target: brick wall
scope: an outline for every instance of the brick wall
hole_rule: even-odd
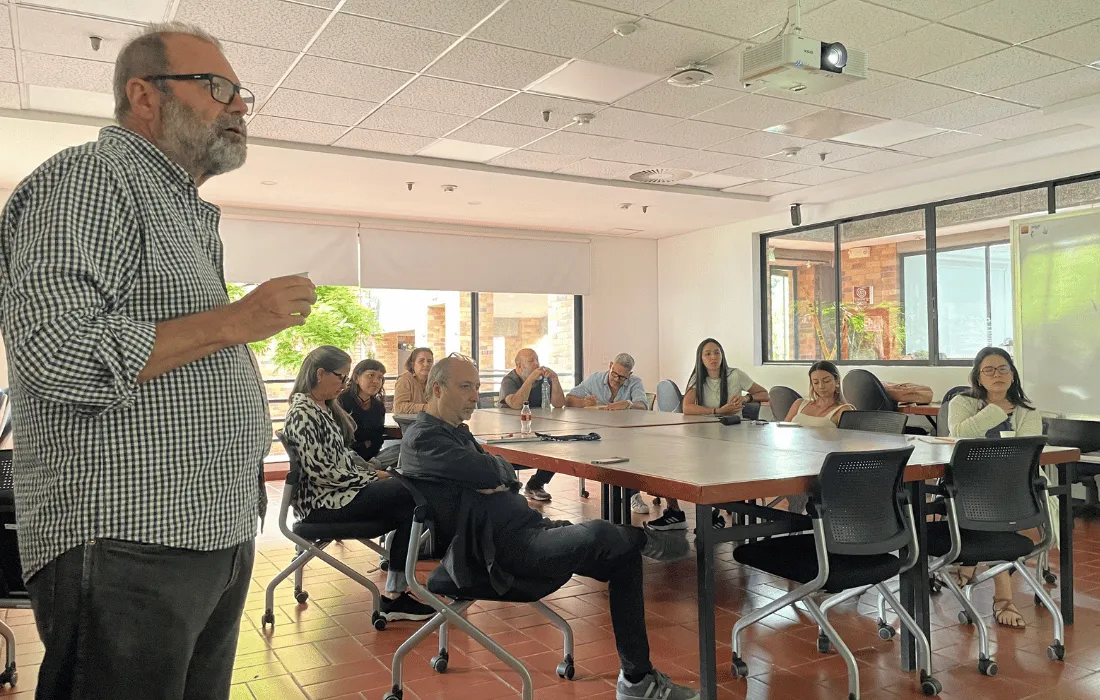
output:
[[[426,346],[432,349],[434,356],[438,359],[446,356],[446,315],[447,309],[444,303],[427,307],[427,331]]]
[[[551,344],[551,354],[542,361],[556,371],[564,382],[569,378],[567,385],[572,383],[572,375],[575,369],[574,362],[574,299],[572,295],[549,295],[548,300],[548,316],[547,331]]]
[[[805,312],[807,303],[815,301],[815,286],[818,266],[811,265],[797,268],[796,276],[797,280],[795,303],[797,326],[798,345],[796,359],[808,359],[817,358],[822,355],[812,319],[812,315]]]
[[[479,317],[479,338],[478,363],[480,368],[488,370],[493,368],[493,334],[495,322],[494,305],[494,298],[492,293],[479,293],[478,313]]]
[[[471,293],[463,292],[459,296],[459,322],[460,344],[460,353],[468,357],[472,357],[472,350],[471,346],[472,334],[471,301]]]

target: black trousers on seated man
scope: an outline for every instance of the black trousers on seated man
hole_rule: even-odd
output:
[[[253,567],[254,540],[227,549],[205,552],[100,538],[67,551],[35,574],[27,584],[39,634],[47,650],[38,674],[36,700],[224,700],[228,699],[241,618]]]

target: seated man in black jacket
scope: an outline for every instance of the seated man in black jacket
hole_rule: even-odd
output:
[[[567,571],[608,583],[611,615],[621,666],[616,695],[617,700],[697,700],[698,691],[674,683],[651,665],[645,624],[641,553],[647,539],[643,530],[599,520],[574,525],[550,522],[529,506],[512,465],[502,458],[486,454],[464,424],[477,406],[480,386],[478,369],[467,359],[453,355],[434,364],[426,384],[428,406],[403,436],[400,472],[417,483],[433,511],[439,540],[448,543],[455,533],[443,530],[455,527],[467,490],[487,496],[478,500],[492,533],[493,565],[516,577],[552,579]]]

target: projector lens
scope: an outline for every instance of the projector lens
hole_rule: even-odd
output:
[[[838,72],[846,66],[847,60],[847,51],[843,44],[838,43],[823,43],[821,51],[822,69]]]

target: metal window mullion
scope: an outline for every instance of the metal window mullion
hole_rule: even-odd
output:
[[[925,249],[927,290],[928,297],[927,304],[929,351],[929,364],[934,366],[939,364],[940,359],[939,344],[938,305],[938,285],[936,254],[937,249],[936,234],[937,229],[936,206],[927,206],[925,212],[926,245]]]
[[[834,223],[834,273],[835,295],[835,338],[836,360],[846,359],[843,355],[842,326],[842,282],[841,259],[841,223]]]

